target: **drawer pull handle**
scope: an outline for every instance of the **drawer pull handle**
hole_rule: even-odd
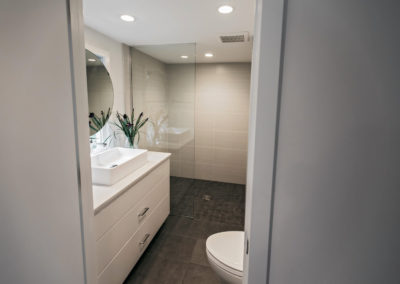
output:
[[[139,218],[144,217],[149,209],[151,208],[147,207],[145,208],[144,209],[141,213],[138,214],[138,216]]]
[[[150,235],[151,234],[147,233],[144,238],[139,244],[142,245],[144,245],[147,241],[150,236]]]

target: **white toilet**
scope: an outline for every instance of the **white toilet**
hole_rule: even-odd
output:
[[[214,234],[208,237],[206,243],[206,249],[208,260],[212,269],[213,269],[225,283],[240,284],[242,283],[243,273],[244,247],[244,231],[228,231]]]

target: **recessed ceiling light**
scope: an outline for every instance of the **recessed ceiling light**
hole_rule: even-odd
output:
[[[89,58],[88,61],[91,62],[95,62],[96,60],[97,59]]]
[[[228,5],[222,5],[224,6],[220,6],[218,9],[218,12],[222,14],[228,14],[232,13],[233,9],[233,7]]]
[[[181,58],[184,59],[188,59],[188,56],[186,55],[181,55]]]
[[[205,57],[206,57],[210,58],[214,56],[212,53],[205,53]]]
[[[121,20],[128,22],[132,22],[136,20],[135,19],[133,16],[129,15],[122,15],[120,16]]]

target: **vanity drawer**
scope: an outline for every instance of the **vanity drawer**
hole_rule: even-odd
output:
[[[95,215],[94,219],[94,223],[96,240],[98,240],[116,223],[133,207],[137,205],[139,201],[165,177],[169,177],[170,168],[169,167],[169,161],[164,162],[156,168],[149,174],[137,183],[127,190],[120,196],[110,204]]]
[[[97,259],[97,273],[101,273],[107,265],[124,245],[135,233],[141,225],[145,223],[155,209],[166,196],[169,196],[169,178],[167,175],[134,207],[124,216],[98,240],[96,241]]]
[[[161,202],[139,229],[128,241],[98,277],[98,284],[121,284],[125,279],[151,241],[158,230],[168,216],[170,209],[170,204],[169,195],[167,195]]]

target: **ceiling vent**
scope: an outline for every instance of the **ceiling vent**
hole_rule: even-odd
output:
[[[249,40],[249,33],[247,32],[242,32],[240,33],[236,33],[221,35],[220,38],[221,42],[224,43],[233,43],[248,42]]]

